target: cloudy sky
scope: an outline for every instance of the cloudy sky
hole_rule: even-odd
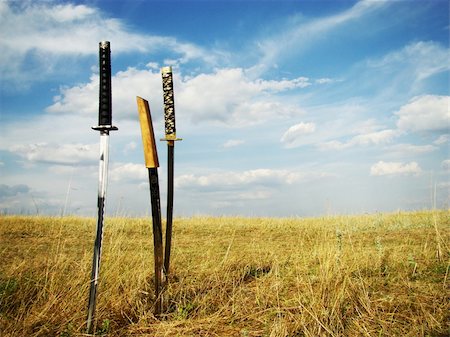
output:
[[[180,1],[8,1],[0,0],[0,88],[1,92],[0,167],[0,212],[8,213],[95,215],[97,195],[99,133],[89,128],[97,123],[98,105],[98,42],[109,39],[112,51],[113,120],[120,130],[111,134],[110,175],[107,198],[107,214],[112,215],[140,216],[150,214],[147,170],[144,165],[136,102],[137,94],[149,100],[157,139],[163,137],[161,66],[172,65],[174,70],[177,135],[184,140],[176,144],[175,215],[309,216],[420,209],[433,207],[448,208],[450,163],[449,144],[449,4],[447,0],[413,1]],[[166,144],[159,141],[160,179],[163,208],[166,196]]]

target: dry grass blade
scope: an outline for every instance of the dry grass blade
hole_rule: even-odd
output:
[[[439,337],[448,336],[450,317],[450,297],[448,292],[450,219],[448,211],[430,211],[426,212],[384,214],[316,219],[213,218],[202,217],[175,220],[172,259],[172,278],[164,295],[164,314],[159,320],[154,317],[153,251],[150,219],[113,218],[106,221],[97,309],[97,335],[118,336],[274,336],[278,337],[367,336],[410,336]],[[0,329],[2,337],[25,336],[49,336],[68,337],[84,335],[91,252],[95,221],[87,218],[69,218],[2,216],[0,224]]]

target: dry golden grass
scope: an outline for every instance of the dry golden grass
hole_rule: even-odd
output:
[[[153,316],[153,261],[151,223],[149,219],[108,218],[105,227],[97,308],[97,334],[111,336],[392,336],[450,336],[449,258],[450,219],[448,210],[423,212],[316,218],[318,219],[216,218],[199,217],[175,220],[171,279],[164,296],[165,314],[159,320]],[[0,336],[52,336],[67,337],[84,335],[89,282],[95,226],[95,219],[69,217],[63,218],[2,216],[0,226]]]

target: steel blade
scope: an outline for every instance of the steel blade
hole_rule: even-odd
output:
[[[167,210],[166,217],[167,215],[166,228],[165,244],[164,265],[164,269],[167,276],[169,274],[171,249],[172,239],[173,215],[174,193],[174,145],[169,143],[168,144],[168,160],[167,195]]]
[[[174,151],[175,141],[182,140],[176,137],[175,112],[175,108],[173,84],[173,78],[172,67],[168,66],[161,69],[163,92],[165,127],[165,140],[167,141],[168,149],[168,179],[167,188],[166,233],[164,259],[164,270],[167,276],[169,273],[172,237],[173,217],[174,191]]]
[[[112,105],[111,68],[110,45],[109,41],[101,41],[99,45],[99,122],[98,126],[92,127],[95,130],[100,131],[100,147],[99,170],[98,195],[97,204],[97,223],[93,257],[88,306],[87,329],[88,334],[92,334],[94,330],[94,321],[98,282],[99,278],[104,219],[106,191],[107,185],[109,157],[109,132],[118,129],[112,123]]]
[[[109,131],[102,131],[100,137],[100,148],[99,171],[98,196],[97,207],[97,223],[93,257],[92,269],[90,281],[89,302],[88,306],[87,329],[88,333],[92,335],[94,326],[93,323],[96,304],[97,291],[100,269],[101,253],[103,233],[105,202],[108,175],[109,153]]]
[[[161,215],[160,200],[159,181],[157,167],[153,168],[148,168],[149,175],[150,191],[152,214],[152,221],[154,245],[154,257],[155,279],[155,295],[156,299],[155,308],[155,315],[160,315],[162,311],[163,301],[164,272],[163,269],[163,247],[162,232]]]

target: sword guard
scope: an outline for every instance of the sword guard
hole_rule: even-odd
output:
[[[160,141],[179,141],[183,140],[182,138],[170,137],[166,136],[166,138],[161,138]]]
[[[91,128],[94,130],[102,132],[107,131],[115,131],[119,129],[115,126],[109,125],[100,125],[98,126],[92,126]]]
[[[174,146],[174,142],[177,141],[181,141],[182,139],[183,138],[169,137],[166,136],[166,138],[161,138],[160,141],[167,141],[168,145],[173,147]]]

